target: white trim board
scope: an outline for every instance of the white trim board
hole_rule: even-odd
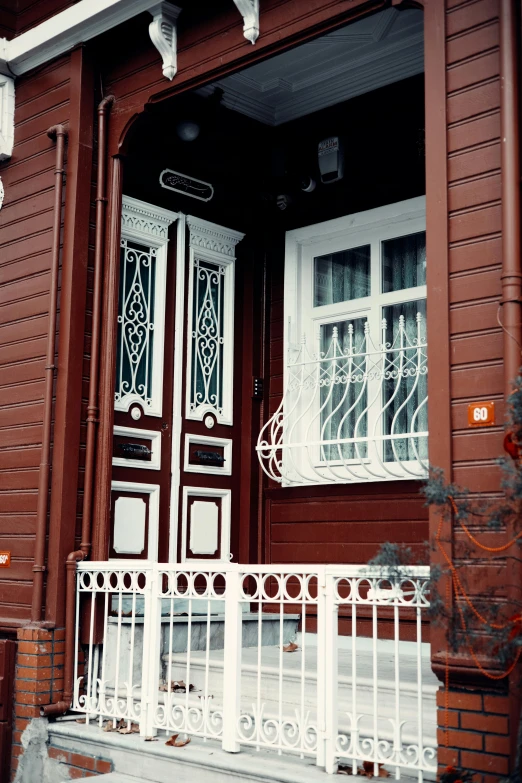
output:
[[[184,461],[184,471],[201,474],[222,475],[230,476],[232,473],[232,439],[227,439],[187,433],[185,436]],[[189,462],[189,450],[191,444],[196,444],[204,446],[222,447],[224,451],[224,464],[222,467],[209,465],[194,465]]]
[[[148,494],[149,496],[148,540],[147,555],[147,560],[157,561],[158,557],[159,506],[160,488],[159,484],[150,484],[122,481],[113,481],[111,484],[111,491],[117,491],[135,494]],[[109,558],[112,559],[120,559],[118,558]]]
[[[191,558],[187,557],[188,531],[188,500],[190,496],[214,498],[221,498],[221,530],[220,553],[220,560],[226,563],[230,562],[230,535],[231,513],[231,490],[227,489],[218,489],[202,487],[189,487],[185,486],[183,489],[182,512],[182,541],[181,562],[197,562],[199,558]],[[208,560],[204,560],[201,562],[208,562]]]
[[[132,437],[140,439],[149,439],[151,442],[151,452],[151,461],[130,459],[122,457],[117,457],[113,456],[112,463],[113,466],[152,470],[159,470],[161,466],[161,431],[141,429],[130,427],[114,425],[113,434],[116,436]]]

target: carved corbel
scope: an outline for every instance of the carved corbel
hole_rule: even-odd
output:
[[[10,157],[12,153],[14,141],[14,108],[15,100],[14,79],[9,76],[0,74],[0,161]]]
[[[234,0],[235,4],[242,16],[244,21],[243,31],[245,38],[254,44],[259,35],[259,0]]]
[[[163,74],[167,79],[172,80],[176,74],[177,70],[177,19],[182,9],[169,2],[162,2],[148,10],[153,17],[153,21],[149,24],[149,33],[152,42],[162,57],[163,65]]]

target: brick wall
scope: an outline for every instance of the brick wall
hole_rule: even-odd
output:
[[[439,771],[448,766],[461,767],[474,773],[473,783],[495,783],[509,773],[510,751],[509,701],[506,696],[474,690],[450,690],[448,694],[448,743],[446,747],[446,697],[445,690],[441,688],[437,694],[438,714]]]
[[[71,779],[92,777],[112,771],[112,762],[101,758],[77,753],[72,753],[55,746],[50,746],[48,753],[49,757],[59,762],[59,764],[64,766],[64,780],[67,776]]]
[[[16,771],[19,759],[23,752],[21,736],[32,718],[40,717],[40,706],[59,701],[63,694],[63,676],[65,636],[65,629],[50,630],[26,627],[18,630],[18,638],[14,695],[14,721],[12,763],[12,772]]]

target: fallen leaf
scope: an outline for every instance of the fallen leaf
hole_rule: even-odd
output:
[[[84,724],[86,723],[86,719],[76,719],[75,723],[76,722],[80,724]]]
[[[283,652],[294,652],[298,650],[298,646],[295,642],[291,642],[285,646],[283,646]]]
[[[171,681],[170,686],[170,691],[174,693],[186,693],[186,684],[182,681]],[[161,691],[168,692],[169,688],[168,684],[163,684],[159,686],[159,690]],[[198,690],[193,684],[189,684],[189,692],[194,692]]]
[[[167,746],[182,747],[186,745],[191,741],[190,737],[186,736],[185,735],[185,739],[179,739],[179,734],[174,734],[165,743]]]
[[[376,777],[374,774],[374,762],[370,761],[363,761],[363,766],[358,769],[358,774],[369,778],[378,777],[387,777],[390,775],[389,771],[384,768],[384,764],[380,763],[378,765],[378,772]]]
[[[123,719],[121,719],[114,725],[112,720],[108,720],[104,726],[102,731],[108,732],[112,732],[131,733],[131,731],[121,731],[127,729],[127,722]]]
[[[150,742],[154,742],[158,741],[157,737],[152,736],[148,736],[144,738],[144,741]]]
[[[351,775],[352,773],[352,768],[345,765],[339,765],[337,770],[337,774]]]
[[[125,735],[128,734],[135,733],[139,733],[140,729],[139,724],[133,723],[131,723],[130,728],[126,725],[118,729],[118,733]]]

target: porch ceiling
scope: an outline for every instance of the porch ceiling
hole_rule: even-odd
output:
[[[224,79],[200,90],[200,94],[210,94],[217,85],[224,90],[223,105],[269,125],[275,126],[422,72],[423,68],[423,12],[413,9],[400,11],[391,8],[363,19]]]

